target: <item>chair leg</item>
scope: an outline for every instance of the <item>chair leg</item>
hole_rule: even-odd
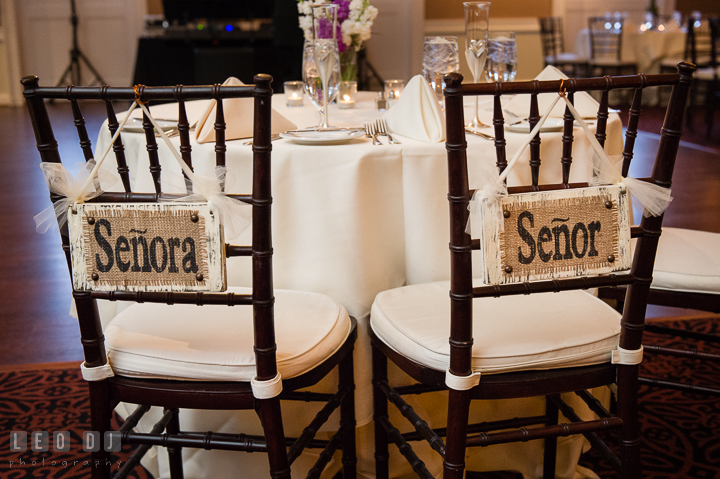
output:
[[[356,454],[356,439],[355,432],[356,426],[354,392],[355,394],[353,355],[352,351],[339,363],[339,387],[347,391],[340,407],[341,421],[340,419],[341,426],[347,426],[349,429],[343,438],[342,451],[343,475],[343,479],[355,479],[357,459]]]
[[[102,447],[105,433],[111,430],[111,422],[112,410],[110,406],[109,387],[107,379],[102,381],[92,381],[88,383],[90,395],[91,423],[91,429],[99,433],[101,445],[100,449],[96,452],[92,452],[91,457],[93,466],[91,475],[92,479],[109,479],[111,470],[112,461],[111,454]]]
[[[623,421],[623,425],[620,431],[620,447],[623,479],[641,478],[640,447],[640,430],[637,412],[638,402],[638,373],[639,367],[635,365],[619,365],[618,370],[618,396],[617,401],[618,415]]]
[[[388,401],[384,393],[376,384],[381,381],[387,381],[387,359],[373,344],[372,349],[373,383],[374,419],[375,424],[374,429],[375,436],[374,440],[375,444],[376,479],[388,479],[389,475],[389,462],[388,439],[387,433],[380,423],[379,418],[388,418]]]
[[[267,445],[268,456],[270,468],[270,474],[272,479],[290,479],[290,470],[285,442],[284,430],[282,420],[280,403],[279,399],[276,397],[268,399],[260,399],[256,400],[256,408],[259,413]]]
[[[707,87],[705,98],[705,106],[704,104],[705,112],[705,122],[706,130],[705,134],[706,138],[710,138],[712,131],[716,98],[716,86],[715,82],[711,82]]]
[[[169,459],[170,477],[173,479],[183,479],[184,477],[182,453],[182,447],[169,447],[167,448]],[[179,419],[179,413],[178,409],[172,409],[173,414],[171,419],[166,428],[167,434],[178,434],[180,430]]]
[[[544,440],[544,452],[543,475],[543,479],[555,479],[557,447],[557,437],[549,437]],[[546,396],[546,415],[548,419],[547,425],[558,425],[558,408],[551,396]]]
[[[450,389],[448,397],[448,417],[447,426],[446,449],[443,465],[444,472],[443,479],[462,479],[464,476],[465,462],[465,453],[467,438],[467,431],[469,415],[470,396],[470,390],[462,391]]]
[[[694,118],[696,110],[697,91],[698,89],[697,81],[694,81],[691,85],[686,108],[685,121],[685,125],[689,130],[694,131]]]

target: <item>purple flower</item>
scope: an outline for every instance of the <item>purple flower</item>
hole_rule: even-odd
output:
[[[342,37],[341,24],[349,17],[350,11],[350,0],[332,0],[332,4],[338,5],[338,13],[336,31],[336,36],[338,44],[339,53],[343,53],[348,46],[343,42]],[[331,26],[328,21],[320,18],[318,26],[319,27],[318,38],[332,38]]]

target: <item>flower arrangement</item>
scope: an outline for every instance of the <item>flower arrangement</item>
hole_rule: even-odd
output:
[[[298,0],[299,24],[303,31],[306,40],[313,40],[312,25],[312,4],[338,4],[338,30],[336,34],[340,56],[341,70],[341,80],[354,80],[357,76],[357,66],[355,62],[355,54],[363,47],[363,43],[371,37],[371,27],[378,13],[378,9],[371,5],[369,0]]]

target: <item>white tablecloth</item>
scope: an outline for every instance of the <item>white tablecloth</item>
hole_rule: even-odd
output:
[[[644,32],[636,31],[627,31],[624,28],[622,41],[621,60],[630,61],[637,63],[638,71],[646,74],[659,73],[660,62],[666,58],[682,58],[684,51],[686,34],[680,30],[665,32],[650,30]],[[576,39],[575,52],[579,57],[590,58],[591,51],[589,31],[586,27],[580,31]]]
[[[449,279],[447,176],[445,143],[423,143],[399,136],[402,145],[389,145],[386,137],[381,137],[383,146],[374,146],[366,137],[341,145],[299,145],[285,139],[272,142],[274,278],[276,288],[312,291],[327,294],[343,304],[358,321],[359,337],[355,351],[356,404],[358,431],[359,477],[374,477],[370,348],[367,331],[370,308],[377,292],[407,284]],[[229,477],[233,472],[257,467],[258,475],[264,474],[268,466],[264,455],[185,450],[186,477]],[[486,470],[512,463],[529,478],[541,475],[542,441],[472,450],[471,468],[481,459]],[[122,134],[135,191],[153,191],[143,134]],[[250,192],[252,148],[239,141],[228,141],[227,165],[236,182],[229,181],[229,192]],[[183,413],[183,428],[238,430],[237,423],[255,420],[253,411],[245,413]],[[331,105],[329,121],[334,126],[359,126],[380,116],[372,100],[374,93],[360,93],[357,108],[343,111]],[[529,400],[486,402],[475,413],[482,420],[513,417],[525,412],[539,414],[545,401]],[[491,141],[467,135],[471,188],[484,169],[495,169],[495,147]],[[543,134],[541,183],[560,182],[561,133]],[[305,107],[286,108],[283,96],[274,96],[274,108],[301,127],[316,125],[318,112],[305,97]],[[563,456],[557,477],[572,477],[583,439],[561,440]],[[214,143],[193,144],[193,165],[197,173],[209,175],[214,167]],[[229,285],[250,285],[250,273],[248,258],[231,258],[228,263]],[[617,115],[610,115],[607,148],[611,155],[622,152],[621,124]],[[410,399],[420,409],[433,414],[435,426],[444,422],[446,411],[436,406],[440,392],[434,398]],[[528,150],[509,177],[509,184],[529,183]],[[586,158],[577,158],[572,169],[570,181],[587,181],[592,169]],[[158,139],[163,173],[181,171],[165,144]],[[419,448],[420,457],[435,457],[427,465],[432,472],[441,473],[441,458],[429,449]],[[526,135],[506,132],[508,159]],[[287,418],[307,413],[307,404],[283,404]],[[575,129],[575,155],[586,152],[588,143],[580,128]],[[411,468],[399,465],[393,460],[393,477],[412,475]],[[491,98],[480,106],[482,121],[491,121]],[[109,143],[109,134],[103,129],[96,149],[101,150]],[[300,477],[304,465],[293,466],[293,477]],[[250,244],[247,231],[236,244]],[[163,454],[158,455],[161,471],[166,471]],[[288,435],[300,433],[291,426],[285,430]],[[470,119],[472,112],[469,101],[465,116]],[[112,305],[104,320],[113,315]]]

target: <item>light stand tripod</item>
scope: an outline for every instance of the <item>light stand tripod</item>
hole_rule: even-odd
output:
[[[93,80],[89,85],[99,80],[100,84],[105,83],[101,76],[78,47],[77,31],[78,23],[78,18],[76,12],[75,0],[70,0],[71,4],[71,20],[73,36],[73,42],[70,54],[71,59],[69,64],[58,82],[57,86],[61,86],[67,83],[68,77],[71,85],[82,85],[82,77],[80,60],[82,60],[94,76]]]

